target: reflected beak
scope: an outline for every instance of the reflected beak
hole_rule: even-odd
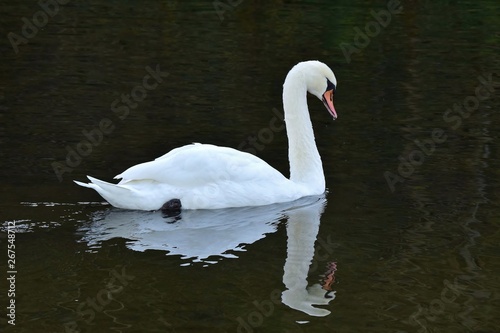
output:
[[[337,118],[337,114],[335,108],[334,109],[333,98],[334,94],[333,89],[332,90],[328,90],[323,94],[322,99],[323,102],[325,106],[329,112],[332,116],[334,120]]]

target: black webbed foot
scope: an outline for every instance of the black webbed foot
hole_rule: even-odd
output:
[[[179,215],[181,212],[181,206],[182,208],[181,201],[178,199],[172,199],[163,204],[163,205],[160,209],[163,214],[167,217],[173,217]]]

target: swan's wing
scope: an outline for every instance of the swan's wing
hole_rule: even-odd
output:
[[[153,161],[135,165],[114,178],[121,179],[120,184],[141,180],[151,180],[179,187],[189,187],[200,186],[211,183],[218,183],[227,181],[241,183],[249,181],[265,180],[269,182],[287,179],[283,175],[264,161],[251,154],[230,148],[204,144],[193,144],[174,149]]]

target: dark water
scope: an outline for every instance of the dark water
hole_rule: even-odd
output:
[[[72,1],[47,9],[54,16],[42,15],[37,1],[7,2],[1,3],[0,82],[0,210],[2,223],[2,331],[11,332],[498,332],[500,328],[500,243],[498,128],[500,100],[500,4],[496,1],[407,1],[390,16],[384,11],[395,2],[375,1],[243,1]],[[278,131],[252,145],[251,141],[281,113],[281,85],[288,70],[300,60],[319,59],[333,67],[339,82],[335,102],[340,119],[331,121],[320,102],[311,98],[309,104],[329,189],[328,196],[290,206],[185,214],[178,222],[162,218],[159,213],[124,212],[101,204],[101,198],[92,191],[75,186],[71,179],[83,180],[86,174],[109,180],[129,166],[158,157],[175,147],[195,141],[253,150],[256,154],[287,175],[286,132]],[[7,295],[7,226],[15,223],[15,298]],[[148,67],[163,72],[154,88],[141,90]],[[142,100],[126,108],[120,95],[147,92]],[[15,327],[7,323],[6,307],[11,299],[15,299]],[[41,28],[33,32],[21,18],[33,22],[34,16]]]

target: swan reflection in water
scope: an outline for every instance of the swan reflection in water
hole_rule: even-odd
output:
[[[286,288],[282,293],[282,302],[289,307],[313,316],[327,316],[330,311],[312,305],[326,305],[336,296],[331,290],[331,284],[336,268],[334,263],[322,284],[318,283],[308,286],[307,277],[315,251],[315,243],[319,229],[320,219],[326,204],[326,199],[324,195],[305,197],[292,202],[264,206],[206,210],[183,210],[178,217],[165,217],[158,211],[151,212],[118,210],[114,208],[95,214],[90,224],[80,230],[85,233],[82,240],[88,243],[89,247],[100,247],[101,242],[114,238],[127,238],[127,247],[135,251],[156,250],[167,251],[167,255],[179,255],[187,261],[185,265],[200,261],[206,265],[216,263],[223,258],[237,258],[234,251],[244,251],[244,246],[255,242],[276,231],[280,220],[288,217],[287,230],[287,256],[284,266],[283,282]]]
[[[315,253],[315,242],[319,231],[320,219],[326,204],[326,198],[321,196],[319,200],[309,205],[289,210],[287,213],[288,218],[287,229],[287,256],[284,267],[283,283],[287,289],[282,294],[282,302],[291,308],[298,310],[312,316],[322,317],[330,314],[330,311],[312,305],[326,305],[335,298],[335,293],[331,287],[335,279],[336,264],[331,262],[322,282],[308,286],[307,276]]]

